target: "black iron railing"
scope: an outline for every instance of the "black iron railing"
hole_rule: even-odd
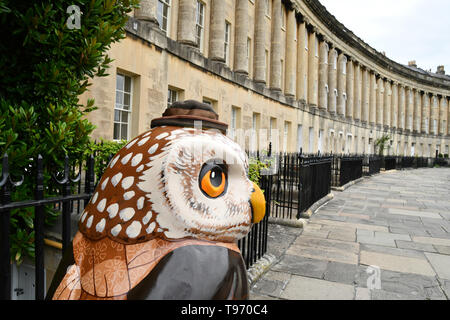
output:
[[[35,173],[33,188],[34,198],[21,201],[11,201],[11,192],[20,187],[22,181],[13,181],[10,175],[8,158],[6,154],[2,160],[0,183],[0,194],[1,198],[0,209],[0,300],[11,300],[11,242],[10,238],[11,214],[15,209],[32,208],[34,212],[34,229],[35,235],[34,240],[35,260],[35,299],[40,300],[45,298],[46,290],[44,277],[45,273],[44,248],[44,231],[45,206],[54,206],[61,214],[61,234],[63,255],[68,247],[74,233],[72,226],[73,221],[78,221],[77,217],[82,211],[90,199],[101,175],[97,176],[94,171],[95,165],[94,156],[90,156],[86,161],[80,164],[75,178],[71,177],[75,170],[69,166],[69,160],[66,156],[64,169],[57,174],[53,175],[53,182],[61,189],[56,196],[49,196],[45,194],[49,187],[44,184],[43,158],[39,155],[34,163]],[[270,215],[272,176],[268,175],[262,175],[259,184],[266,196],[266,216],[260,223],[253,225],[249,234],[237,243],[243,255],[247,268],[263,256],[267,249],[268,216]]]
[[[333,173],[332,186],[342,186],[346,184],[351,181],[358,179],[362,177],[363,169],[363,162],[364,156],[354,155],[356,156],[345,155],[343,156],[335,156],[333,160],[333,164],[332,169]]]
[[[238,246],[240,250],[244,260],[247,270],[249,268],[259,259],[267,252],[268,230],[268,219],[270,215],[271,192],[270,187],[272,183],[272,175],[264,175],[261,176],[259,185],[264,193],[266,200],[266,214],[262,221],[257,224],[253,224],[251,231],[242,239],[238,241]]]
[[[396,169],[396,157],[392,156],[388,156],[384,157],[384,169],[387,170],[391,170]]]
[[[375,155],[365,155],[363,159],[363,175],[368,176],[378,173],[379,173],[382,166],[383,158],[379,156]]]
[[[329,193],[331,188],[331,170],[332,156],[305,155],[297,153],[285,154],[281,153],[276,156],[277,172],[272,178],[271,193],[270,215],[277,218],[290,219],[297,218],[314,203]]]
[[[16,182],[12,181],[9,168],[8,156],[4,155],[2,162],[2,174],[0,180],[1,194],[0,217],[1,215],[0,230],[1,237],[0,248],[0,299],[11,299],[11,244],[10,240],[11,214],[15,209],[34,208],[34,219],[33,223],[34,233],[35,279],[35,298],[42,301],[45,297],[44,278],[44,235],[45,207],[50,205],[60,210],[61,214],[62,228],[61,236],[63,253],[70,243],[72,234],[71,225],[71,215],[79,212],[89,200],[95,187],[94,162],[94,156],[89,157],[86,162],[86,170],[84,174],[84,192],[81,192],[81,173],[82,164],[80,164],[80,170],[75,178],[70,178],[74,168],[69,168],[69,158],[66,156],[63,170],[59,175],[63,178],[53,175],[53,182],[61,189],[58,195],[45,198],[45,190],[49,190],[49,186],[44,185],[44,179],[43,158],[39,155],[35,161],[34,172],[34,199],[11,202],[11,193],[14,188],[19,188],[23,180]],[[32,172],[24,172],[29,175]]]

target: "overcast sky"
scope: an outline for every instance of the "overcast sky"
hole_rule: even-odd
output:
[[[319,0],[327,9],[334,16],[357,36],[379,52],[386,52],[387,57],[401,64],[407,64],[411,60],[416,60],[418,67],[435,72],[438,65],[444,65],[446,74],[450,74],[450,0],[374,0],[370,1],[364,0]]]

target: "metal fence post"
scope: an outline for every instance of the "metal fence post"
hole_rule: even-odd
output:
[[[36,280],[35,289],[35,300],[44,300],[45,296],[44,279],[44,229],[45,213],[43,205],[39,205],[35,207],[34,227],[35,231],[35,282]],[[44,200],[44,185],[43,162],[43,157],[39,154],[36,161],[36,179],[35,200]]]
[[[0,212],[0,300],[11,300],[11,278],[10,235],[10,210]],[[11,197],[10,188],[8,184],[9,176],[8,157],[6,153],[2,160],[2,174],[0,179],[1,195],[1,203],[4,205],[10,203]]]

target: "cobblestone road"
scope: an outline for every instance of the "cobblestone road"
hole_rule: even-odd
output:
[[[384,299],[450,299],[450,168],[425,168],[420,169],[384,172],[352,186],[342,192],[334,191],[334,198],[318,210],[303,229],[270,224],[269,231],[269,253],[277,256],[277,262],[251,287],[251,299]]]

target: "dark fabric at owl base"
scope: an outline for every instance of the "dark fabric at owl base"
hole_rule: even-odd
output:
[[[217,300],[232,299],[243,300],[248,299],[249,288],[248,290],[246,271],[242,256],[238,253],[223,247],[215,246],[188,245],[177,249],[167,254],[139,284],[128,292],[127,300]],[[56,272],[51,285],[47,294],[47,300],[51,299],[59,284],[65,275],[67,268],[74,263],[73,250],[71,245],[66,252]]]

